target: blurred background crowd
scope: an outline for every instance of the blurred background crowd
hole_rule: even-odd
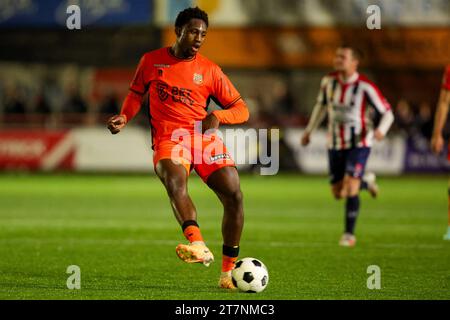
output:
[[[0,92],[1,126],[6,127],[30,127],[63,128],[82,125],[103,125],[108,116],[119,113],[123,99],[123,93],[119,93],[112,88],[100,97],[96,99],[82,90],[80,85],[76,83],[69,84],[65,87],[55,79],[50,77],[43,80],[38,87],[17,81],[5,81],[1,83]],[[302,92],[305,88],[295,86],[296,80],[279,72],[268,72],[258,76],[257,81],[250,81],[245,91],[241,85],[240,90],[245,92],[244,98],[251,110],[251,116],[250,123],[271,127],[298,126],[305,126],[314,103],[314,97],[303,102]],[[429,99],[415,101],[401,96],[390,100],[395,112],[396,118],[393,130],[409,135],[418,134],[430,139],[432,133],[434,114],[438,90],[434,89],[435,96],[430,95]],[[246,81],[255,75],[232,71],[228,72],[235,83]],[[137,120],[135,124],[147,126],[145,109]],[[318,89],[320,82],[317,74],[314,83]],[[309,89],[314,92],[315,87]]]
[[[0,127],[5,128],[29,128],[64,129],[83,126],[103,126],[109,116],[118,112],[140,57],[146,52],[172,43],[174,39],[173,23],[177,13],[185,7],[198,5],[210,14],[210,30],[202,53],[222,67],[242,94],[252,112],[249,126],[261,127],[300,128],[305,126],[315,101],[322,76],[331,71],[333,55],[337,47],[344,42],[358,46],[364,54],[361,71],[377,84],[392,106],[396,115],[393,131],[405,136],[419,136],[430,139],[434,115],[445,65],[450,62],[450,2],[441,0],[377,1],[353,0],[338,1],[328,0],[129,0],[104,1],[21,0],[22,1],[0,1]],[[71,4],[78,4],[81,9],[81,30],[67,30],[66,25],[67,14],[64,10]],[[372,3],[380,7],[381,30],[369,30],[366,23],[370,15],[366,10]],[[147,111],[144,107],[133,124],[148,127]]]

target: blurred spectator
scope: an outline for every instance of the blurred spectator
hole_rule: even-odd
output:
[[[428,102],[423,102],[419,105],[419,109],[416,117],[414,123],[415,130],[419,133],[424,137],[428,139],[428,140],[431,139],[433,127],[433,119],[432,114],[431,107]]]
[[[7,89],[5,94],[4,109],[4,113],[7,114],[25,114],[26,110],[26,106],[23,98],[19,90],[15,85],[14,87],[10,88]]]
[[[86,113],[87,111],[87,105],[83,98],[82,97],[79,91],[76,87],[70,87],[68,94],[67,100],[66,101],[63,105],[62,111],[65,113]]]
[[[405,99],[401,99],[398,103],[395,109],[395,116],[396,114],[395,123],[397,127],[397,128],[402,130],[408,134],[410,134],[414,124],[414,117],[412,109],[409,103]]]
[[[50,114],[51,112],[52,111],[48,101],[47,100],[43,91],[42,90],[36,95],[35,100],[35,105],[34,112],[40,114]]]
[[[44,95],[44,98],[49,105],[51,111],[60,111],[62,106],[62,101],[64,101],[64,92],[59,83],[58,79],[51,75],[47,75],[44,81],[42,90]]]
[[[283,82],[275,82],[273,89],[273,111],[277,114],[282,114],[291,115],[294,110],[294,100],[291,92],[287,84]]]
[[[111,92],[106,95],[100,106],[99,112],[102,114],[118,114],[120,111],[118,98],[115,92]]]

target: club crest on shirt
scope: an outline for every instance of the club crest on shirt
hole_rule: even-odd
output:
[[[194,73],[193,78],[193,82],[198,85],[201,85],[203,82],[203,75],[201,74]]]
[[[167,91],[168,85],[164,83],[160,82],[158,83],[157,84],[157,92],[159,97],[161,101],[165,101],[168,97],[168,93]]]

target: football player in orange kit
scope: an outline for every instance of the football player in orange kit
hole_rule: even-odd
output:
[[[228,78],[217,65],[198,53],[206,37],[208,25],[208,15],[198,7],[184,9],[178,15],[175,22],[176,41],[173,45],[146,53],[141,59],[119,115],[115,115],[108,120],[108,128],[112,134],[118,133],[139,111],[145,93],[149,91],[150,121],[152,129],[152,145],[154,152],[154,163],[156,173],[166,189],[175,215],[189,244],[181,244],[176,247],[176,252],[180,259],[189,263],[202,263],[207,266],[214,260],[213,255],[204,242],[197,220],[197,211],[187,191],[188,178],[191,168],[195,170],[205,183],[216,193],[224,208],[222,227],[223,242],[222,271],[219,281],[220,288],[235,289],[231,279],[231,273],[238,256],[240,239],[243,227],[243,200],[238,173],[234,163],[221,140],[213,131],[221,124],[237,124],[247,122],[250,113],[240,95]],[[214,111],[208,115],[207,108],[211,98],[223,109]],[[202,124],[199,131],[197,124]],[[174,152],[179,148],[182,152]]]
[[[433,151],[437,154],[441,153],[444,148],[444,139],[442,134],[447,118],[449,110],[450,104],[450,65],[448,65],[445,72],[439,100],[437,108],[435,117],[433,134],[431,142],[431,147]],[[449,180],[448,197],[448,225],[447,232],[444,236],[444,240],[450,240],[450,182]],[[450,142],[447,149],[447,155],[449,163],[450,161]]]

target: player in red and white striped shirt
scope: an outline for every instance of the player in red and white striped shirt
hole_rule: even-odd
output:
[[[437,108],[434,125],[433,136],[431,142],[431,146],[433,151],[438,154],[442,152],[444,148],[444,139],[442,133],[444,127],[446,122],[450,105],[450,65],[448,65],[444,74],[443,83],[441,89],[440,96]],[[444,240],[450,240],[450,182],[449,180],[448,199],[448,227],[447,232],[444,236]],[[448,146],[447,153],[448,160],[450,163],[450,142]]]
[[[361,189],[368,189],[374,197],[378,193],[378,188],[375,183],[375,177],[373,173],[364,175],[365,167],[374,139],[382,140],[393,123],[394,117],[390,106],[377,87],[366,77],[358,73],[358,66],[362,54],[355,48],[348,46],[343,46],[337,49],[334,61],[335,72],[330,73],[322,79],[319,95],[308,125],[302,137],[301,143],[305,146],[309,144],[311,134],[328,113],[328,127],[329,137],[328,141],[330,174],[333,194],[336,199],[346,198],[346,220],[345,231],[339,243],[344,246],[354,246],[356,242],[354,231],[356,220],[359,213],[359,193]],[[372,119],[374,112],[381,116],[380,122],[376,128]]]

